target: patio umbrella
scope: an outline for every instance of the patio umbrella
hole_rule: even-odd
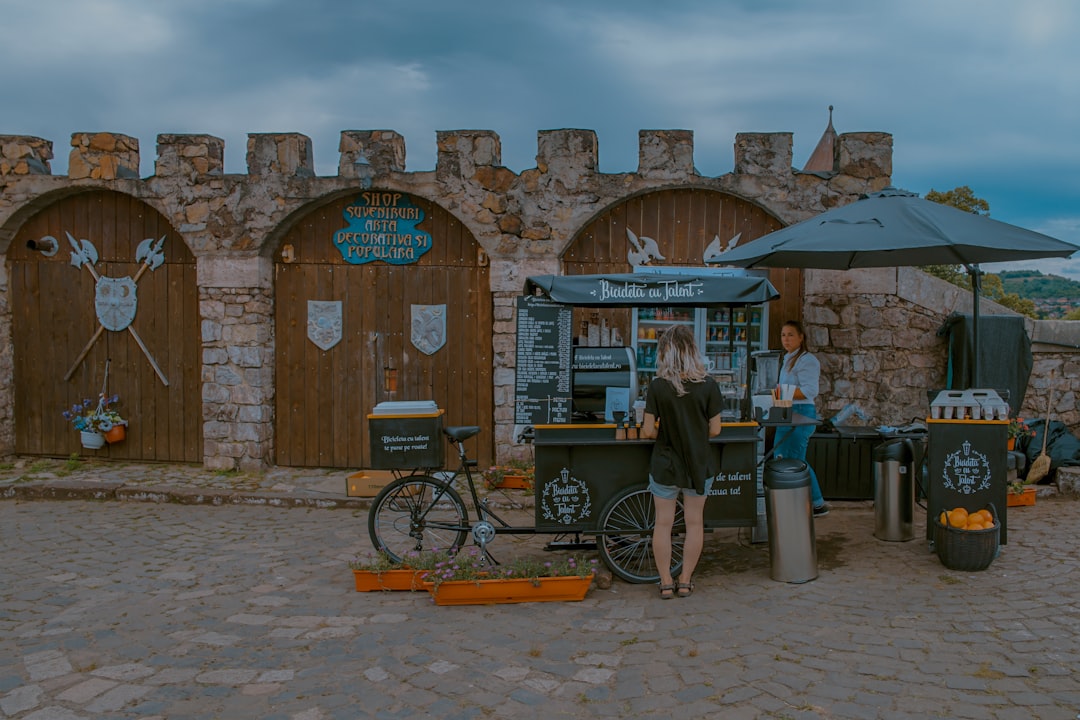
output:
[[[974,296],[973,315],[973,383],[978,386],[978,320],[982,273],[979,263],[1011,261],[1070,256],[1080,248],[1049,236],[921,198],[915,193],[891,187],[863,196],[859,200],[763,236],[747,244],[705,259],[705,263],[749,267],[837,269],[962,264],[969,273]]]

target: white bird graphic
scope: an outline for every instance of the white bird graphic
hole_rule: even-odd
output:
[[[665,258],[660,253],[656,241],[651,238],[643,236],[639,239],[628,227],[626,231],[630,246],[627,255],[628,262],[634,267],[638,267],[648,265],[650,261],[655,259],[664,260]]]
[[[741,238],[741,232],[731,238],[725,247],[721,249],[721,242],[718,235],[714,236],[714,240],[709,244],[705,250],[703,260],[708,262],[717,260],[723,253],[729,251],[735,247]]]

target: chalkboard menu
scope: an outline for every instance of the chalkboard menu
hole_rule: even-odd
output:
[[[536,424],[569,423],[571,414],[572,307],[534,296],[520,296],[517,303],[517,357],[515,391],[515,424]]]

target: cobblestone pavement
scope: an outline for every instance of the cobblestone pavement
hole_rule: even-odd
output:
[[[434,606],[426,593],[356,593],[346,562],[369,549],[364,501],[342,501],[333,473],[277,472],[275,477],[231,477],[171,466],[76,467],[27,464],[0,471],[0,595],[0,717],[34,720],[113,718],[231,719],[640,717],[649,718],[1080,718],[1080,502],[1051,496],[1009,513],[1009,542],[986,571],[969,573],[946,570],[922,540],[926,517],[917,509],[916,540],[896,544],[873,539],[873,510],[865,503],[836,503],[832,514],[816,520],[819,578],[801,585],[771,581],[768,545],[749,543],[745,529],[711,532],[693,598],[661,602],[654,587],[615,582],[608,588],[593,587],[583,602],[445,608]],[[542,552],[546,537],[498,538],[493,549],[499,558]],[[157,502],[43,501],[51,497],[103,497]],[[199,496],[206,505],[175,500]],[[281,496],[293,502],[257,502]]]

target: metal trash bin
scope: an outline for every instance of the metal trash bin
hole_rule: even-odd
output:
[[[877,446],[873,452],[874,484],[874,505],[875,513],[874,536],[881,540],[898,542],[909,541],[914,538],[913,520],[914,508],[914,483],[915,479],[914,452],[910,441],[897,439]]]
[[[809,467],[805,462],[793,459],[772,459],[765,464],[763,476],[771,568],[770,576],[773,580],[792,583],[802,583],[815,579],[818,575],[816,553],[816,544],[813,521]]]

